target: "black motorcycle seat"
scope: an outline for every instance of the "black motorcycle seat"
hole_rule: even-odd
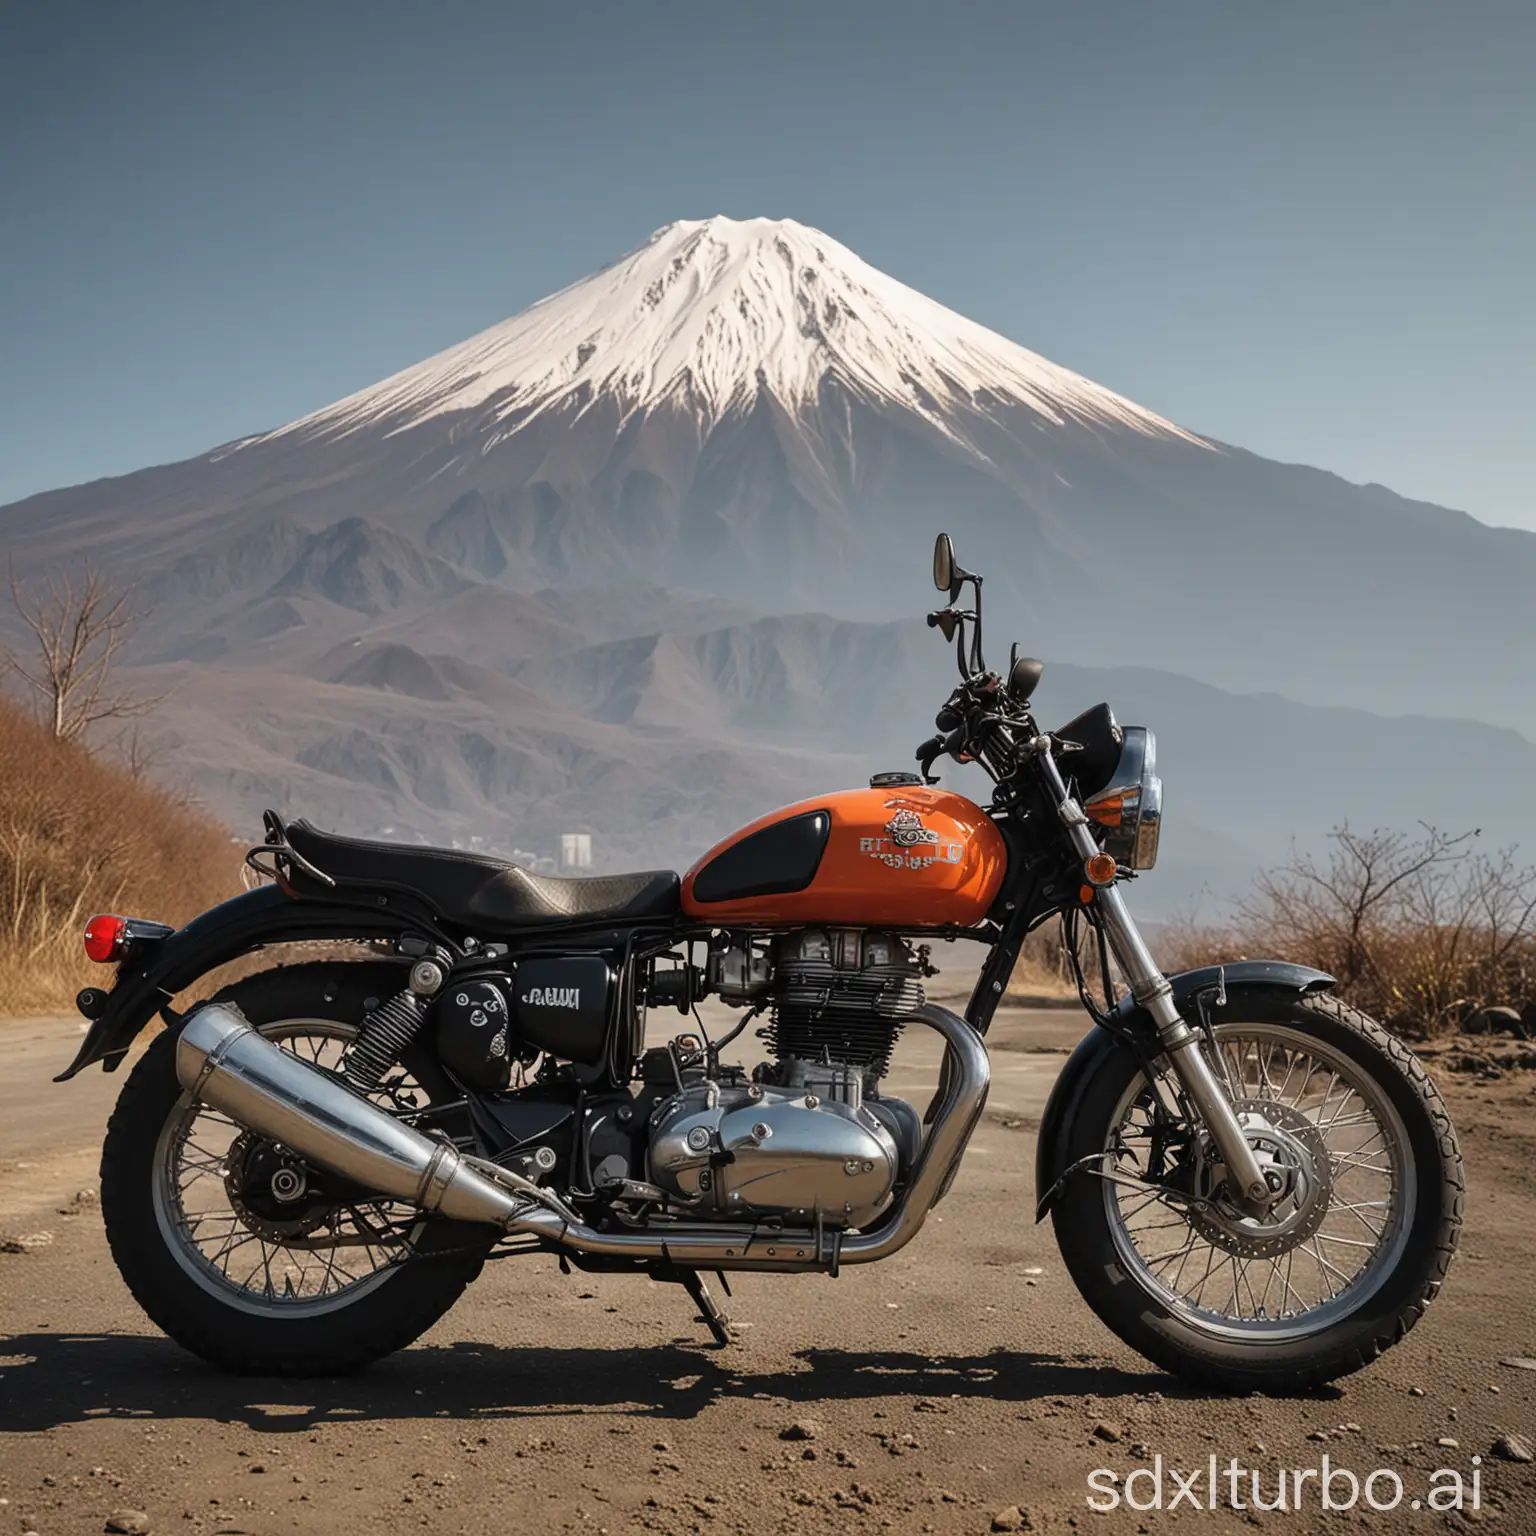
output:
[[[341,885],[385,885],[410,889],[447,921],[473,930],[579,921],[619,921],[671,917],[680,910],[680,878],[674,871],[648,871],[620,875],[570,878],[536,874],[508,861],[462,851],[345,837],[318,829],[303,820],[286,825],[287,842],[300,856]]]

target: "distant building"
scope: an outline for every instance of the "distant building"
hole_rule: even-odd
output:
[[[592,866],[591,837],[590,833],[562,833],[561,838],[560,864],[562,869],[588,869]]]

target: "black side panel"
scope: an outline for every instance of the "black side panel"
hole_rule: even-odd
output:
[[[516,965],[513,995],[513,1027],[517,1038],[560,1058],[586,1065],[600,1064],[606,1053],[614,973],[606,957],[592,953],[522,959]]]
[[[797,892],[806,889],[814,879],[826,846],[830,829],[830,816],[825,810],[817,810],[776,822],[744,838],[711,860],[699,873],[693,884],[693,899],[702,903],[723,902],[753,897]]]

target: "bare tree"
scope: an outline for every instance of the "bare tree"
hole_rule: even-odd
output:
[[[1395,831],[1358,832],[1345,825],[1332,833],[1333,850],[1324,865],[1308,854],[1294,854],[1286,865],[1259,875],[1255,897],[1242,906],[1240,920],[1246,928],[1261,928],[1283,939],[1294,951],[1325,955],[1344,988],[1384,980],[1378,942],[1396,927],[1407,888],[1414,890],[1430,909],[1445,875],[1469,856],[1468,843],[1477,832],[1453,837],[1428,827],[1420,839]]]
[[[1346,826],[1336,830],[1326,859],[1295,853],[1285,865],[1260,875],[1254,896],[1240,908],[1236,934],[1249,952],[1274,951],[1318,966],[1336,976],[1346,997],[1367,1011],[1400,1025],[1430,1032],[1452,1026],[1492,1004],[1529,999],[1536,979],[1536,871],[1517,862],[1513,849],[1484,854],[1474,847],[1475,831],[1455,837],[1426,826],[1417,836],[1395,831],[1355,832]]]
[[[131,779],[138,781],[151,777],[161,762],[162,754],[159,748],[146,737],[136,722],[116,737],[114,744],[116,755]]]
[[[86,560],[76,571],[52,571],[30,590],[17,576],[12,563],[9,568],[9,587],[17,611],[35,641],[27,658],[8,651],[1,660],[30,686],[38,697],[40,716],[46,728],[58,739],[75,740],[99,721],[141,718],[165,697],[147,696],[111,687],[113,672],[121,652],[146,614],[133,606],[136,586],[118,586]]]

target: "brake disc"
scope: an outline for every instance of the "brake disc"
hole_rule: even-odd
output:
[[[1196,1177],[1198,1199],[1187,1212],[1190,1225],[1213,1246],[1243,1258],[1270,1258],[1285,1254],[1308,1240],[1319,1228],[1331,1205],[1332,1165],[1319,1128],[1297,1109],[1268,1099],[1239,1099],[1232,1104],[1263,1173],[1279,1194],[1263,1217],[1254,1217],[1238,1209],[1221,1192],[1225,1171],[1213,1157],[1203,1160]]]

